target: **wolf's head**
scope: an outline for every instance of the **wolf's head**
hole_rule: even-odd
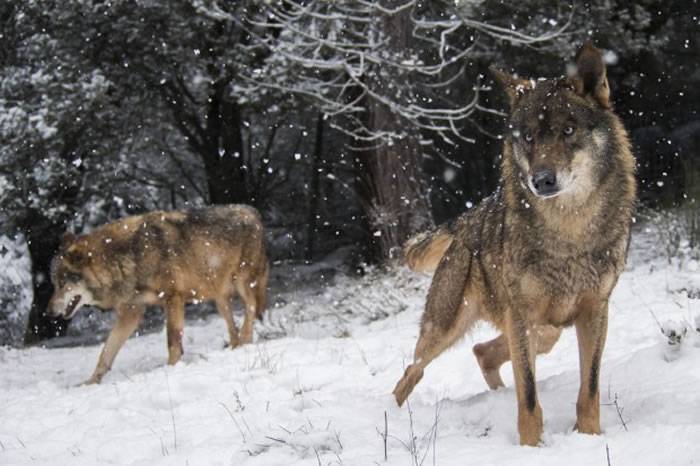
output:
[[[52,315],[66,319],[72,318],[78,309],[84,305],[98,304],[95,298],[95,292],[87,273],[93,259],[92,254],[87,243],[67,232],[63,238],[62,243],[57,254],[53,258],[51,266],[51,281],[54,287],[54,292],[49,303],[48,310]]]
[[[519,79],[494,69],[494,75],[503,86],[508,94],[511,109],[504,157],[508,158],[513,174],[534,199],[543,200],[560,196],[570,205],[583,202],[598,189],[610,168],[615,141],[613,133],[616,127],[614,115],[611,111],[610,96],[604,60],[599,50],[587,43],[578,52],[575,64],[566,78],[539,80]]]

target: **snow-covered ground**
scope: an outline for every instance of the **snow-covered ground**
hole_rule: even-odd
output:
[[[356,279],[337,275],[326,288],[318,286],[327,271],[316,268],[286,289],[277,287],[267,323],[257,326],[257,343],[233,351],[223,348],[226,328],[216,314],[186,323],[184,360],[173,367],[166,366],[165,336],[162,330],[129,339],[112,369],[100,386],[75,386],[92,372],[101,346],[59,348],[0,349],[0,464],[287,465],[412,465],[607,465],[626,465],[697,464],[700,460],[700,339],[692,324],[678,354],[670,352],[655,319],[691,323],[700,313],[700,276],[695,262],[686,263],[682,270],[666,265],[647,234],[634,240],[629,265],[613,294],[608,339],[602,367],[602,436],[589,436],[572,432],[578,383],[578,354],[574,330],[567,329],[552,353],[538,358],[537,379],[545,420],[544,446],[531,448],[517,446],[515,398],[509,364],[502,369],[507,388],[489,392],[470,350],[472,345],[495,335],[485,324],[433,363],[403,409],[396,407],[390,394],[413,350],[429,278],[403,270]],[[388,431],[385,461],[385,412]]]

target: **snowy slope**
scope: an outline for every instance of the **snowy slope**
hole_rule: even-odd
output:
[[[497,465],[607,465],[606,446],[613,465],[683,465],[700,463],[700,340],[692,329],[675,361],[666,362],[667,346],[652,313],[660,320],[690,321],[700,313],[700,276],[694,263],[681,272],[656,258],[649,237],[636,238],[629,265],[613,295],[608,342],[604,356],[601,384],[603,436],[572,434],[578,385],[578,356],[574,331],[568,328],[551,354],[538,358],[537,377],[545,419],[544,445],[539,448],[518,447],[511,366],[503,366],[506,389],[488,391],[471,352],[471,345],[495,335],[485,324],[432,364],[409,400],[411,409],[395,407],[390,394],[412,352],[429,277],[417,277],[406,271],[360,279],[337,277],[329,288],[288,290],[272,300],[279,304],[259,330],[257,343],[234,351],[224,349],[224,324],[216,315],[186,324],[184,360],[174,367],[166,366],[165,336],[162,331],[129,339],[101,386],[74,386],[91,374],[101,347],[0,349],[0,464],[60,464],[365,465],[380,464]],[[388,428],[386,464],[382,436],[386,411]]]

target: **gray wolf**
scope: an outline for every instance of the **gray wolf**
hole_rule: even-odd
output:
[[[123,219],[103,226],[91,233],[78,236],[66,234],[52,263],[51,280],[55,290],[49,305],[49,313],[68,319],[72,318],[79,308],[85,305],[116,311],[117,319],[101,353],[95,371],[87,383],[98,383],[109,370],[120,348],[138,326],[147,305],[160,305],[166,314],[168,363],[173,365],[181,358],[185,303],[213,301],[227,324],[231,347],[251,342],[254,318],[261,318],[265,308],[268,271],[263,228],[258,212],[251,207],[240,205],[227,205],[180,211],[156,211]],[[232,300],[237,293],[246,307],[245,318],[240,334],[233,319]]]
[[[568,77],[540,80],[519,79],[497,70],[492,70],[509,97],[510,110],[501,163],[501,180],[495,193],[453,222],[408,242],[405,253],[408,265],[417,270],[435,270],[421,322],[413,363],[408,366],[393,392],[400,406],[421,379],[428,364],[465,334],[479,320],[489,321],[503,333],[493,340],[473,347],[487,384],[493,389],[503,385],[498,369],[505,361],[512,360],[517,398],[517,424],[521,445],[538,445],[543,431],[543,419],[535,382],[535,355],[550,351],[565,326],[575,325],[578,340],[581,380],[576,409],[578,432],[600,434],[599,405],[600,362],[606,338],[609,297],[625,264],[633,212],[636,201],[635,163],[624,127],[612,109],[605,65],[599,50],[587,43],[577,53],[574,73]]]

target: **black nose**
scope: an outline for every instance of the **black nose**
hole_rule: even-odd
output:
[[[532,184],[538,194],[544,196],[553,194],[558,191],[557,186],[555,173],[551,170],[545,169],[547,170],[542,170],[536,173],[532,176]]]

